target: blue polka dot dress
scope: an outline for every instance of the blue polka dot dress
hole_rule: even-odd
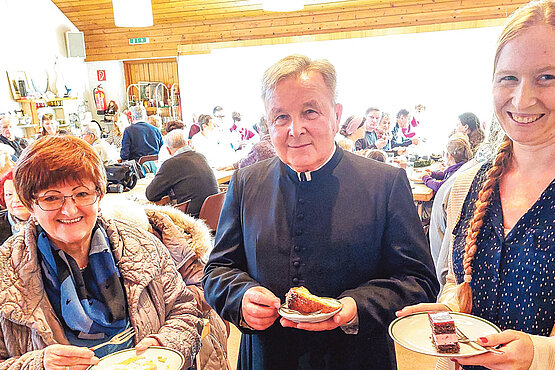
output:
[[[477,249],[472,265],[472,280],[470,284],[473,292],[473,303],[472,314],[486,319],[496,324],[503,330],[512,329],[536,335],[549,336],[555,323],[555,178],[531,208],[525,213],[513,228],[505,235],[499,189],[495,189],[483,220],[484,222],[477,240]],[[464,274],[462,261],[468,226],[473,214],[475,200],[491,164],[487,163],[482,167],[476,176],[463,206],[460,219],[453,231],[453,268],[458,283],[462,282]]]

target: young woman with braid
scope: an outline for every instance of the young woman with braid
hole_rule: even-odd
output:
[[[493,369],[555,369],[555,165],[555,44],[555,1],[543,0],[520,8],[509,19],[499,39],[494,65],[493,88],[495,114],[505,136],[496,157],[471,173],[463,172],[456,180],[449,202],[448,226],[452,233],[450,270],[445,288],[437,303],[405,307],[396,314],[402,316],[416,312],[450,310],[470,313],[488,320],[499,326],[504,332],[479,338],[483,346],[500,346],[503,355],[489,353],[463,358],[454,358],[467,369],[475,369],[477,365]]]

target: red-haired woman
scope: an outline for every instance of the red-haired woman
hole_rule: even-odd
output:
[[[90,145],[83,140],[70,135],[54,136],[49,135],[36,141],[23,151],[14,169],[15,188],[21,200],[32,216],[25,226],[24,232],[6,241],[0,248],[0,331],[0,360],[3,368],[53,369],[84,369],[98,362],[98,357],[126,348],[135,347],[138,353],[153,345],[170,347],[182,353],[186,360],[185,367],[190,367],[199,348],[202,323],[193,295],[187,288],[167,249],[156,237],[133,224],[103,217],[99,213],[99,202],[106,192],[106,174],[102,161]],[[104,346],[94,351],[88,349],[107,340],[131,327],[134,337],[121,344]]]
[[[452,204],[462,204],[461,212],[447,218],[453,237],[450,270],[444,290],[436,304],[423,304],[407,307],[398,312],[399,316],[421,311],[448,309],[472,314],[489,320],[505,331],[478,339],[483,346],[501,346],[502,355],[490,353],[455,359],[462,365],[479,365],[494,369],[553,369],[555,361],[555,168],[555,48],[555,1],[544,0],[531,3],[515,12],[506,25],[499,40],[494,64],[493,93],[496,117],[506,135],[495,158],[482,166],[474,177],[467,172],[460,174],[452,190],[449,207],[458,208]]]
[[[22,230],[25,223],[30,218],[30,213],[21,202],[15,190],[13,178],[13,172],[11,169],[0,178],[0,205],[6,209],[0,212],[0,244],[4,243],[10,236],[17,233]]]

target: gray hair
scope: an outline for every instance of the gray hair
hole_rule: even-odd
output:
[[[101,138],[101,134],[100,129],[94,122],[83,123],[81,130],[81,134],[83,135],[90,134],[94,135],[96,139],[100,139]]]
[[[146,109],[140,104],[136,104],[138,105],[131,106],[129,109],[131,113],[134,120],[135,121],[143,121],[146,119],[147,115]]]
[[[186,131],[182,129],[177,129],[170,132],[164,137],[164,141],[167,147],[171,149],[178,149],[184,146],[188,145],[188,133],[184,132]]]
[[[333,65],[328,61],[324,59],[317,60],[313,60],[303,55],[292,55],[282,59],[266,70],[262,80],[262,99],[265,101],[271,98],[278,83],[283,80],[290,77],[297,77],[301,75],[305,75],[312,71],[319,72],[322,76],[326,85],[332,94],[333,103],[335,104],[337,95],[336,88],[337,83],[336,76],[336,71]]]

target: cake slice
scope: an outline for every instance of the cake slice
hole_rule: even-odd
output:
[[[303,287],[292,287],[286,295],[286,303],[288,308],[297,311],[302,314],[308,314],[317,312],[324,313],[331,313],[341,308],[341,303],[335,300],[319,297],[311,294],[307,288]]]
[[[449,313],[444,311],[445,312],[436,312],[428,313],[428,317],[432,331],[432,342],[436,349],[441,353],[459,353],[460,348],[457,335],[455,331],[455,325],[454,321]]]

